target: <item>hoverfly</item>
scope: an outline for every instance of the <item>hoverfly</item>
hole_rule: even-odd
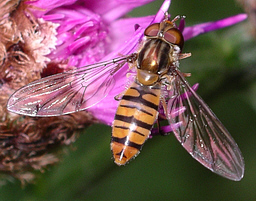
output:
[[[136,69],[136,75],[134,80],[130,86],[124,93],[118,106],[112,128],[111,150],[116,164],[123,165],[136,156],[149,136],[152,128],[158,117],[160,104],[164,111],[166,118],[169,122],[176,137],[185,149],[198,161],[207,168],[216,173],[231,180],[239,180],[243,177],[244,169],[244,164],[242,155],[236,143],[226,129],[202,99],[187,82],[185,78],[189,74],[181,73],[179,69],[179,60],[191,55],[189,54],[180,53],[183,47],[184,41],[182,33],[176,27],[175,22],[179,17],[174,18],[171,22],[168,18],[167,12],[164,20],[159,23],[155,23],[148,26],[144,32],[144,39],[141,43],[138,51],[128,56],[122,56],[112,60],[85,66],[81,68],[54,75],[37,80],[23,87],[14,93],[10,98],[7,106],[9,111],[24,115],[36,117],[53,116],[57,116],[84,110],[96,104],[104,98],[110,91],[114,85],[113,78],[115,74],[123,65],[127,63]]]

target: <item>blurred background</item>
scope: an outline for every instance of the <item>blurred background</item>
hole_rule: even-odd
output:
[[[185,43],[184,52],[192,52],[192,57],[181,61],[181,72],[192,72],[192,77],[187,79],[191,84],[200,83],[198,92],[208,104],[230,132],[238,144],[243,154],[245,162],[245,176],[241,181],[237,182],[227,180],[213,173],[194,160],[182,147],[172,134],[167,136],[157,136],[147,141],[140,155],[129,164],[123,167],[116,166],[111,158],[110,144],[111,128],[103,125],[94,125],[83,131],[79,139],[70,147],[65,148],[66,154],[61,163],[40,174],[35,184],[30,184],[22,188],[19,181],[12,180],[0,188],[0,200],[116,200],[230,200],[255,200],[256,196],[256,79],[255,35],[248,20],[237,25],[193,38]],[[173,17],[177,15],[186,15],[187,26],[199,23],[216,20],[244,12],[240,4],[232,0],[216,0],[212,1],[190,0],[173,0],[169,11]],[[155,2],[139,8],[130,13],[131,16],[139,16],[156,14],[163,1],[157,0]]]

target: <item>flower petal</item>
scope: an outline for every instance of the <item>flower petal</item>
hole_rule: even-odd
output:
[[[156,18],[152,21],[152,25],[154,23],[161,22],[164,18],[165,14],[168,10],[171,3],[171,0],[165,0],[159,10],[155,17]]]
[[[102,15],[102,17],[106,22],[110,22],[115,20],[123,16],[129,12],[133,9],[140,6],[144,5],[154,0],[139,0],[141,1],[133,0],[96,0],[98,1],[92,0],[86,0],[85,3],[85,7],[101,15]]]
[[[184,38],[185,40],[189,40],[189,39],[197,36],[201,34],[216,30],[230,26],[240,22],[246,19],[248,15],[244,14],[240,14],[220,20],[217,21],[204,23],[196,25],[190,27],[186,27],[183,33]]]
[[[39,0],[33,1],[34,0],[26,2],[26,3],[40,9],[36,11],[38,12],[33,12],[34,15],[38,18],[42,17],[45,13],[54,9],[62,6],[66,6],[74,4],[77,0]]]
[[[111,24],[109,28],[110,32],[109,31],[109,35],[111,39],[111,47],[110,51],[115,51],[129,41],[133,36],[136,30],[141,27],[143,29],[144,29],[151,23],[154,18],[154,16],[147,16],[147,17],[127,18],[123,18],[116,21],[112,23]]]

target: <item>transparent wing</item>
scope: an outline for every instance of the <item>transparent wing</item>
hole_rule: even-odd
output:
[[[31,116],[56,116],[84,110],[96,104],[104,98],[114,86],[114,73],[126,63],[129,57],[121,57],[108,61],[86,66],[73,70],[57,74],[37,80],[17,90],[10,98],[7,104],[8,110],[15,113]]]
[[[178,140],[187,151],[198,161],[203,165],[212,171],[222,176],[232,180],[239,180],[243,177],[244,169],[244,163],[242,155],[236,143],[227,130],[211,110],[202,99],[189,85],[181,73],[177,71],[177,74],[173,81],[169,95],[170,99],[168,102],[167,111],[166,115],[169,120],[170,124],[177,125],[172,128],[175,135]]]

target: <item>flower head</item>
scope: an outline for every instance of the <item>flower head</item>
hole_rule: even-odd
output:
[[[116,76],[116,86],[106,98],[102,101],[93,107],[88,109],[93,115],[95,117],[108,125],[112,124],[118,103],[117,101],[113,101],[113,97],[121,93],[127,87],[126,83],[127,79],[126,76],[128,68],[126,64],[122,69]],[[110,58],[113,58],[119,54],[127,55],[132,53],[136,51],[139,45],[139,44],[143,37],[144,29],[149,25],[154,23],[161,22],[164,18],[164,14],[168,11],[171,1],[169,0],[165,0],[162,6],[159,10],[157,14],[154,16],[143,17],[143,21],[145,23],[138,23],[138,19],[128,19],[129,21],[134,20],[133,23],[135,24],[139,24],[139,27],[134,33],[129,40],[124,42],[121,46],[102,59],[102,60],[106,60]],[[219,20],[219,21],[203,23],[188,27],[185,27],[185,20],[186,19],[182,18],[178,27],[183,33],[184,39],[188,40],[201,34],[220,29],[235,24],[244,20],[247,18],[247,14],[238,14],[238,15]],[[139,18],[140,21],[142,18]],[[104,106],[108,105],[108,107]]]
[[[120,18],[133,9],[153,0],[138,1],[130,0],[119,1],[115,0],[100,0],[96,1],[88,0],[64,0],[10,1],[4,0],[0,5],[0,40],[1,90],[0,94],[1,128],[0,138],[2,142],[0,146],[1,152],[0,170],[4,171],[22,180],[29,180],[33,177],[30,173],[31,169],[42,170],[48,165],[56,163],[59,159],[52,150],[59,144],[69,144],[77,138],[75,131],[89,124],[100,121],[108,125],[112,124],[118,103],[113,98],[122,92],[127,85],[127,77],[128,65],[124,65],[115,75],[115,86],[107,96],[99,103],[85,111],[59,117],[41,118],[36,119],[17,115],[10,113],[6,110],[6,103],[10,95],[16,90],[34,80],[50,75],[81,67],[89,64],[114,58],[121,54],[128,55],[136,51],[143,37],[143,31],[148,25],[163,20],[165,12],[167,12],[171,1],[165,0],[157,15],[135,18]],[[185,41],[198,35],[237,23],[245,19],[246,15],[242,14],[215,22],[209,22],[185,28],[185,21],[181,20],[179,28],[183,33]]]

